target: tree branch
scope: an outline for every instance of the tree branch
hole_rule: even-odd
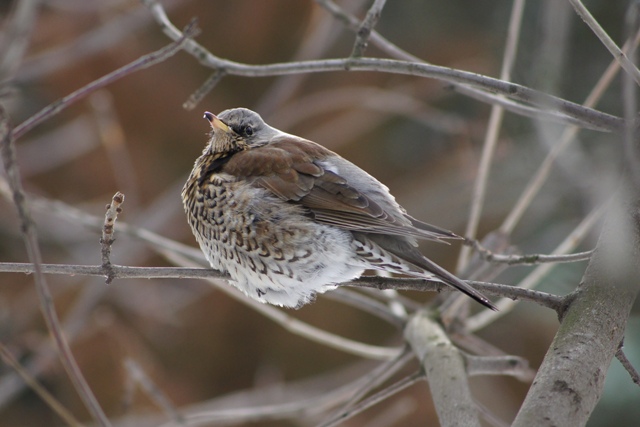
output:
[[[138,278],[152,279],[165,278],[182,279],[186,278],[199,279],[229,279],[228,275],[216,270],[203,268],[167,267],[134,267],[111,264],[109,274],[112,280]],[[494,296],[533,302],[557,311],[561,308],[565,300],[559,296],[539,291],[494,283],[467,281],[474,287],[484,293]],[[375,276],[364,276],[358,279],[341,284],[345,286],[370,288],[382,290],[386,289],[439,292],[450,289],[447,285],[441,282],[418,279],[399,278]],[[47,274],[105,276],[105,271],[102,266],[54,264],[41,264],[41,272]],[[30,274],[36,272],[32,263],[0,263],[0,272],[9,272]]]
[[[18,139],[26,133],[44,121],[57,114],[77,101],[98,90],[132,73],[152,66],[169,58],[182,49],[186,41],[198,33],[196,22],[192,21],[174,42],[163,48],[149,54],[145,55],[126,65],[88,84],[44,108],[16,127],[13,132],[13,138]]]
[[[629,208],[621,203],[613,203],[610,209],[597,246],[583,277],[582,283],[561,319],[561,325],[546,355],[533,384],[514,422],[513,427],[563,425],[585,425],[601,395],[606,373],[622,339],[631,307],[638,293],[640,276],[640,217],[636,205],[632,207],[633,214],[629,214]]]
[[[184,49],[193,56],[204,66],[218,70],[222,69],[226,74],[248,77],[262,77],[293,74],[338,71],[357,71],[390,73],[432,78],[451,83],[470,85],[536,106],[541,110],[555,110],[580,122],[582,126],[603,131],[621,132],[624,128],[624,122],[622,118],[611,115],[517,84],[465,71],[423,63],[377,58],[349,58],[302,61],[261,65],[250,65],[219,58],[193,40],[185,40]],[[174,40],[182,39],[182,33],[170,21],[161,5],[156,0],[144,0],[164,32]]]
[[[124,200],[124,194],[118,192],[113,196],[111,204],[107,204],[104,225],[102,231],[102,236],[100,240],[101,246],[102,267],[106,275],[106,284],[112,283],[113,278],[112,274],[110,271],[111,265],[110,257],[112,244],[115,241],[114,237],[114,227],[117,216],[122,210],[120,207]]]
[[[63,333],[60,323],[46,279],[41,269],[42,259],[36,229],[28,208],[17,164],[12,130],[9,123],[9,118],[1,105],[0,108],[0,153],[13,195],[13,199],[20,219],[23,238],[29,258],[33,266],[35,286],[39,297],[41,310],[49,331],[56,345],[60,360],[75,389],[89,412],[97,423],[104,427],[109,427],[110,423],[96,399],[76,362],[70,347]]]
[[[351,54],[351,58],[355,58],[362,57],[367,47],[369,38],[373,29],[377,23],[381,15],[382,10],[387,0],[374,0],[359,28],[358,28],[356,40]]]
[[[478,415],[470,390],[463,356],[457,348],[453,345],[440,325],[426,311],[416,312],[409,321],[405,330],[405,337],[413,349],[421,363],[427,378],[440,423],[443,427],[450,426],[464,426],[469,427],[480,426]]]
[[[640,71],[635,65],[619,47],[615,43],[611,38],[590,13],[580,0],[569,0],[576,12],[580,17],[589,27],[611,54],[615,60],[619,62],[621,66],[633,79],[637,85],[640,85]]]
[[[629,374],[632,380],[636,385],[640,385],[640,374],[631,363],[626,356],[623,350],[623,347],[621,343],[616,353],[616,357],[625,369]]]

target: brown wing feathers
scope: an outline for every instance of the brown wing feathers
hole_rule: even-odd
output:
[[[318,144],[296,144],[296,140],[287,139],[279,142],[237,153],[224,165],[222,171],[250,181],[254,176],[254,184],[265,188],[284,200],[300,203],[312,212],[317,221],[354,231],[365,231],[371,233],[389,234],[441,241],[440,238],[456,238],[456,235],[448,231],[419,221],[403,213],[412,225],[401,224],[388,213],[376,202],[349,185],[345,179],[329,170],[323,169],[318,162],[336,155]]]

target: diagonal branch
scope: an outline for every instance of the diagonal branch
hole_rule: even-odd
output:
[[[357,58],[363,56],[368,44],[368,41],[371,35],[373,29],[377,23],[381,15],[382,10],[387,0],[374,0],[357,32],[357,35],[351,55],[352,58]]]
[[[618,196],[610,208],[596,249],[584,274],[582,283],[573,300],[561,317],[562,322],[513,425],[517,427],[536,425],[585,425],[602,394],[606,373],[623,337],[631,308],[640,288],[640,265],[637,261],[640,257],[640,216],[637,203],[620,202],[622,198],[634,192]]]
[[[617,45],[595,19],[580,0],[569,0],[569,1],[581,19],[585,22],[611,54],[615,60],[619,62],[621,66],[633,79],[637,85],[640,85],[640,71],[635,65]]]
[[[14,370],[31,389],[35,393],[63,420],[71,427],[82,427],[82,425],[43,385],[20,364],[6,347],[4,344],[0,343],[0,359],[7,365],[14,369]]]
[[[477,173],[474,182],[469,215],[464,235],[475,239],[477,234],[486,196],[490,172],[501,126],[504,115],[504,108],[497,104],[492,106],[488,125],[484,140]],[[511,74],[514,67],[520,33],[525,1],[521,0],[514,1],[508,28],[507,40],[500,77],[501,80],[511,80]],[[465,245],[459,253],[456,271],[461,272],[468,264],[472,250]]]
[[[402,61],[379,58],[347,58],[301,61],[260,65],[251,65],[223,59],[214,55],[201,45],[190,38],[184,42],[184,50],[192,55],[204,66],[218,70],[222,69],[226,74],[248,77],[262,77],[306,73],[312,73],[349,70],[354,71],[388,73],[432,78],[455,84],[464,84],[483,89],[536,107],[540,110],[552,110],[559,113],[557,117],[567,116],[578,121],[584,127],[597,130],[621,132],[624,128],[624,120],[619,117],[607,114],[525,86],[462,70],[411,61]],[[160,4],[154,0],[144,0],[145,4],[149,7],[154,17],[165,33],[174,40],[180,40],[184,35],[171,22]]]
[[[41,269],[42,259],[35,226],[30,214],[21,181],[16,159],[15,149],[9,119],[3,107],[0,106],[0,151],[17,210],[21,223],[23,237],[29,258],[34,267],[34,276],[36,289],[39,297],[41,310],[50,333],[56,345],[63,366],[84,404],[97,423],[102,426],[110,426],[109,421],[96,399],[78,366],[68,343],[64,336],[60,323],[46,279]]]
[[[463,355],[451,342],[441,326],[427,312],[421,311],[412,316],[405,330],[405,337],[413,349],[421,363],[427,378],[439,420],[442,426],[480,426],[478,415],[470,390]]]
[[[169,58],[182,49],[186,41],[196,34],[198,30],[195,21],[192,21],[184,30],[176,41],[152,53],[142,56],[134,61],[88,84],[46,107],[16,127],[13,132],[13,138],[18,139],[23,135],[44,121],[57,114],[75,102],[123,77],[135,72],[152,66]]]

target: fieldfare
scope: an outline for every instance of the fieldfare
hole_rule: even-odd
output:
[[[444,282],[490,308],[496,308],[485,296],[420,253],[417,248],[417,239],[438,240],[460,238],[450,231],[419,221],[407,214],[384,185],[360,168],[319,144],[281,131],[266,124],[258,114],[245,108],[234,108],[215,115],[206,111],[205,116],[212,126],[212,134],[202,154],[198,159],[182,191],[182,200],[194,235],[212,268],[229,273],[234,285],[248,296],[262,302],[288,307],[299,307],[311,301],[314,296],[360,276],[367,268]]]

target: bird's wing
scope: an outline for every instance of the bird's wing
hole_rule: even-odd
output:
[[[224,166],[222,171],[247,180],[270,191],[281,199],[302,205],[312,213],[316,221],[352,231],[403,236],[440,241],[444,238],[459,238],[451,232],[419,221],[407,215],[388,192],[386,188],[368,174],[324,147],[306,140],[291,137],[281,139],[270,144],[236,153]],[[340,166],[349,166],[348,176],[355,178],[351,181],[339,174],[338,167],[333,167],[332,162]],[[376,191],[368,191],[359,187],[365,186],[364,182],[372,184]]]

